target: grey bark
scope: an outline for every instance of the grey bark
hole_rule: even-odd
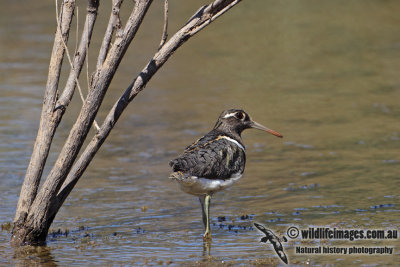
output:
[[[59,20],[60,24],[56,32],[49,68],[48,77],[41,116],[38,133],[22,187],[17,206],[16,214],[14,220],[14,230],[22,227],[31,206],[36,196],[43,170],[50,148],[56,128],[52,120],[53,111],[55,105],[59,78],[65,50],[63,42],[67,42],[69,34],[69,30],[75,7],[75,0],[64,1],[62,5],[62,11]]]
[[[121,28],[121,24],[119,16],[120,11],[120,7],[123,1],[124,0],[113,0],[112,3],[112,8],[108,25],[105,33],[99,53],[97,64],[97,70],[99,70],[104,62],[110,46],[113,34],[114,33],[116,29],[120,29]]]
[[[67,84],[59,100],[57,102],[58,83],[64,50],[74,9],[74,1],[63,0],[60,25],[57,29],[51,63],[49,69],[49,79],[44,102],[40,126],[31,161],[22,188],[13,228],[12,243],[16,245],[29,244],[44,244],[46,239],[49,227],[61,206],[115,125],[120,116],[129,103],[143,90],[148,82],[178,48],[191,37],[238,3],[241,0],[216,0],[210,4],[200,8],[179,31],[166,42],[166,21],[164,28],[161,45],[159,49],[137,77],[132,82],[110,111],[100,128],[77,160],[77,156],[89,131],[113,77],[129,45],[133,39],[150,5],[153,0],[137,0],[124,29],[119,29],[112,44],[111,40],[113,34],[120,24],[119,17],[119,11],[122,1],[114,0],[109,22],[98,57],[96,71],[92,77],[88,94],[77,119],[54,165],[38,193],[38,188],[43,169],[55,131],[73,95],[77,80],[85,59],[87,46],[90,41],[98,7],[98,1],[93,0],[89,2],[85,26],[78,51],[75,56],[74,63],[69,76]],[[167,0],[165,8],[167,13]]]
[[[159,47],[159,49],[164,45],[168,37],[168,32],[167,34],[168,26],[168,9],[169,7],[168,0],[165,0],[164,3],[164,24],[163,31]]]

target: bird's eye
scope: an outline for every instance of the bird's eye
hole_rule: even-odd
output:
[[[244,115],[242,112],[237,112],[235,115],[236,118],[240,120],[243,120],[245,116]]]

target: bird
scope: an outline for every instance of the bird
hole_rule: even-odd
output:
[[[241,138],[241,134],[244,130],[252,128],[262,130],[278,137],[283,137],[280,133],[270,129],[252,120],[248,113],[241,109],[228,109],[221,113],[215,125],[211,131],[190,145],[186,147],[181,155],[169,162],[173,170],[169,178],[176,181],[183,192],[199,197],[202,210],[202,220],[205,228],[205,232],[203,236],[204,240],[211,240],[210,217],[210,207],[211,199],[214,194],[231,186],[242,177],[245,167],[246,160],[245,147]]]

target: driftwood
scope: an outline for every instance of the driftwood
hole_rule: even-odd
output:
[[[178,48],[191,37],[197,33],[227,11],[240,2],[240,0],[216,0],[209,4],[200,8],[188,21],[185,25],[168,40],[167,28],[168,18],[168,1],[165,0],[164,26],[159,49],[112,107],[104,121],[78,159],[78,154],[93,124],[95,117],[113,77],[123,57],[140,26],[153,0],[136,0],[131,14],[122,29],[119,13],[123,0],[113,0],[109,21],[98,56],[96,64],[96,70],[92,75],[90,80],[88,94],[83,104],[79,115],[53,167],[39,190],[39,185],[50,148],[55,132],[74,94],[78,78],[84,64],[97,15],[99,0],[88,0],[85,25],[81,35],[79,46],[72,60],[72,64],[65,88],[61,91],[58,84],[70,28],[75,9],[75,0],[63,0],[57,20],[57,26],[51,58],[39,129],[19,199],[12,232],[12,243],[17,246],[27,244],[40,245],[45,243],[49,228],[61,206],[113,128],[122,113],[127,106],[145,87],[148,82]]]

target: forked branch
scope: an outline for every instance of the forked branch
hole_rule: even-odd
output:
[[[31,160],[22,188],[15,219],[12,239],[14,244],[40,244],[45,241],[49,227],[61,206],[115,125],[122,113],[130,102],[144,89],[148,82],[178,48],[190,38],[224,13],[240,2],[240,0],[216,0],[198,10],[179,31],[167,41],[168,17],[168,0],[164,0],[164,26],[160,46],[158,50],[139,74],[115,103],[98,131],[77,160],[78,154],[86,138],[113,77],[124,55],[137,32],[153,0],[136,0],[130,16],[122,29],[119,14],[122,0],[113,0],[113,9],[110,15],[108,26],[101,46],[96,64],[96,70],[91,78],[89,90],[77,119],[73,126],[65,143],[52,169],[38,192],[38,188],[44,165],[46,161],[54,134],[73,96],[87,53],[97,15],[99,0],[89,0],[85,24],[79,45],[71,63],[71,68],[66,85],[60,97],[57,102],[58,84],[63,57],[66,48],[71,21],[75,7],[75,0],[64,0],[57,29],[49,70],[49,74],[39,130]]]
[[[97,152],[115,125],[120,116],[129,103],[134,99],[139,92],[143,90],[147,83],[158,70],[174,52],[178,48],[191,37],[224,13],[240,2],[240,0],[232,1],[223,1],[217,0],[211,4],[203,7],[196,12],[185,25],[167,41],[153,57],[141,72],[133,81],[120,98],[116,102],[108,114],[100,129],[87,146],[82,154],[73,166],[57,196],[57,200],[56,209],[52,212],[57,212]]]
[[[38,229],[36,229],[31,234],[35,236],[39,235],[48,227],[55,215],[52,212],[57,193],[62,185],[70,170],[89,131],[106,92],[113,76],[125,52],[136,33],[152,1],[141,1],[139,0],[135,2],[135,7],[125,27],[123,36],[120,38],[117,37],[106,58],[99,72],[96,73],[90,89],[79,115],[54,165],[31,206],[31,212],[27,215],[26,223],[30,225],[39,225]]]
[[[57,100],[58,86],[63,58],[65,49],[63,43],[68,41],[70,26],[74,12],[75,4],[74,0],[67,0],[62,3],[59,19],[60,25],[56,30],[49,68],[48,77],[38,132],[29,164],[28,166],[18,202],[16,214],[14,221],[14,229],[23,223],[36,196],[44,167],[49,153],[56,127],[52,119],[54,109]]]
[[[73,96],[76,87],[78,87],[78,90],[83,103],[85,99],[84,98],[80,84],[78,79],[85,61],[86,56],[89,46],[94,26],[97,17],[97,13],[99,2],[91,0],[88,4],[86,18],[82,35],[80,42],[79,47],[75,53],[74,62],[72,62],[66,43],[64,41],[63,43],[71,69],[69,75],[66,85],[63,92],[56,105],[54,117],[55,121],[60,121],[64,111],[69,104]],[[95,120],[94,125],[97,131],[99,128]],[[57,19],[57,25],[60,25],[59,21]],[[56,7],[57,5],[57,0],[56,1]],[[58,111],[56,110],[61,109]]]

